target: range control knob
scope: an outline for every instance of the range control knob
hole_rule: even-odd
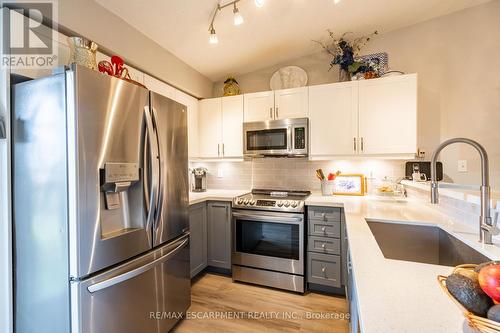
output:
[[[287,199],[284,203],[285,208],[286,207],[289,207],[290,205],[290,203]]]
[[[277,206],[280,207],[284,206],[283,205],[283,201],[279,200],[277,202]]]
[[[249,201],[249,199],[247,198],[244,199],[244,204],[247,205],[248,205]]]
[[[255,200],[251,199],[249,203],[251,204],[249,205],[253,205],[251,206],[255,205],[256,201],[255,203]]]
[[[237,204],[241,205],[243,203],[243,199],[242,198],[238,198],[237,200]]]
[[[291,203],[291,207],[296,208],[298,206],[298,202],[296,201],[292,201]]]

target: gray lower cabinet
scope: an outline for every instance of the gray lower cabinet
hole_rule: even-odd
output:
[[[205,202],[190,206],[189,211],[190,239],[190,264],[191,278],[195,276],[207,266],[207,206]]]
[[[310,252],[308,255],[308,283],[314,283],[332,287],[341,288],[341,262],[340,256],[336,255],[329,255]]]
[[[226,269],[231,269],[231,202],[226,202],[210,201],[207,205],[208,247],[208,266]]]
[[[342,266],[345,261],[345,250],[346,246],[345,239],[345,227],[343,219],[342,209],[337,207],[331,207],[309,206],[308,209],[307,267],[307,282],[310,284],[336,288],[331,292],[342,292],[342,288],[346,283],[345,271]]]

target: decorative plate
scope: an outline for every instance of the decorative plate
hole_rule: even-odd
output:
[[[381,76],[385,74],[388,70],[388,55],[385,51],[381,53],[377,53],[361,56],[355,57],[355,61],[366,63],[373,63],[377,65],[378,65],[378,75]]]
[[[275,90],[292,88],[303,87],[307,85],[308,78],[307,74],[304,69],[297,66],[287,66],[281,68],[275,72],[272,76],[270,80],[270,86],[271,90]]]

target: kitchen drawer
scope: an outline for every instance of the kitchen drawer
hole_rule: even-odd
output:
[[[331,255],[308,252],[307,254],[308,270],[307,276],[308,276],[307,282],[312,283],[319,284],[327,286],[341,288],[341,257],[338,255]]]
[[[339,222],[341,221],[341,208],[331,207],[324,207],[310,206],[308,209],[308,215],[309,219],[316,219],[324,221]]]
[[[341,243],[340,239],[324,237],[312,236],[308,236],[308,251],[316,252],[320,253],[329,254],[335,254],[340,255]]]
[[[308,235],[313,236],[318,236],[331,237],[340,238],[340,222],[330,223],[332,222],[327,222],[316,220],[308,220]]]

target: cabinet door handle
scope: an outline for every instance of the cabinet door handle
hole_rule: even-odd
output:
[[[326,227],[322,227],[322,231],[325,232],[326,231]]]
[[[365,138],[361,137],[361,150],[363,153],[364,149],[364,139]]]
[[[279,112],[278,114],[279,108],[277,107],[276,106],[275,119],[278,119],[279,117]]]
[[[324,243],[320,246],[324,249],[325,249],[326,245],[326,243]]]
[[[269,111],[270,113],[270,117],[272,120],[273,116],[273,109],[271,106]]]
[[[220,156],[220,144],[218,144],[218,156]]]
[[[226,144],[222,143],[222,155],[225,156],[225,145]]]
[[[325,273],[326,271],[326,267],[322,267],[321,271],[323,272],[321,273]]]
[[[355,153],[357,150],[356,137],[354,137],[353,140],[353,147]]]

